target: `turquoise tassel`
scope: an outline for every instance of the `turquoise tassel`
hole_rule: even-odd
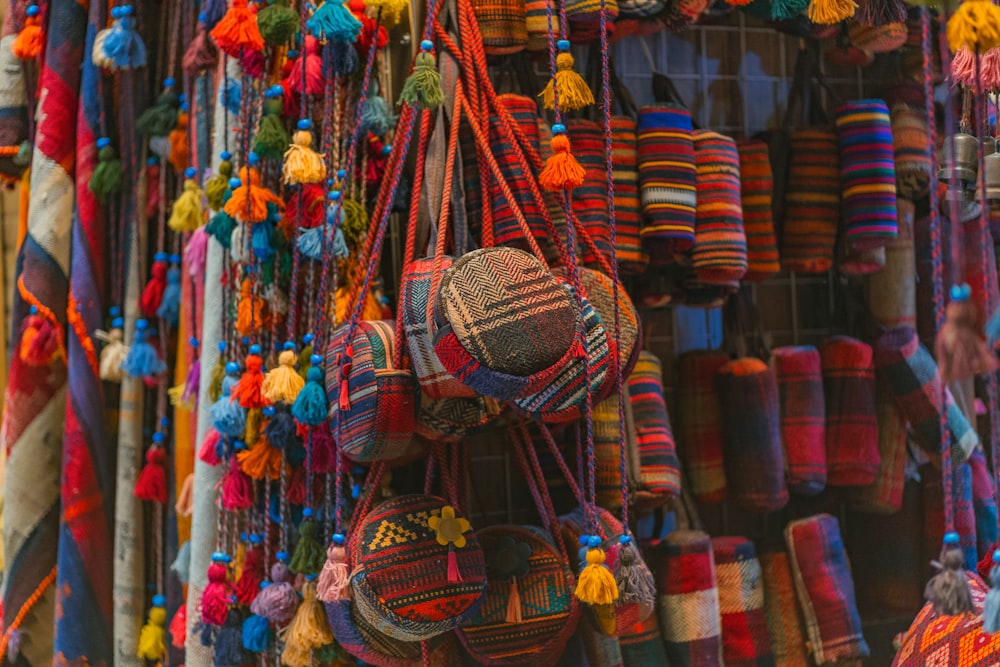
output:
[[[136,28],[136,19],[134,15],[134,8],[130,5],[112,7],[111,14],[115,22],[108,32],[103,43],[104,53],[114,64],[116,69],[134,69],[144,67],[147,61],[147,53],[146,48]]]
[[[133,341],[121,366],[122,371],[133,378],[155,378],[166,371],[166,365],[159,356],[156,349],[146,340],[148,324],[145,320],[137,320],[135,326],[135,333]]]
[[[157,310],[157,316],[166,321],[173,326],[177,325],[179,321],[181,294],[181,275],[180,270],[177,264],[180,262],[180,257],[174,254],[171,258],[172,264],[167,273],[166,280],[167,284],[164,290],[161,303]]]
[[[344,3],[340,0],[326,0],[313,14],[306,23],[306,30],[320,41],[333,40],[343,42],[355,42],[362,29],[360,21],[354,17]]]
[[[326,394],[323,384],[324,377],[323,372],[319,365],[323,359],[318,355],[312,355],[312,365],[307,374],[307,381],[304,387],[297,397],[292,407],[292,415],[299,423],[312,426],[318,425],[327,419],[327,405]]]
[[[273,640],[269,621],[265,618],[255,614],[246,618],[243,623],[242,632],[243,645],[246,650],[258,653],[262,653],[266,651],[271,647]]]

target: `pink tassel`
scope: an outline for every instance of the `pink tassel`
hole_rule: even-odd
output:
[[[283,558],[287,561],[287,554],[279,553],[278,560],[271,568],[271,583],[261,589],[250,605],[251,612],[265,618],[279,626],[284,626],[292,619],[299,605],[298,595],[289,580],[290,576]]]
[[[332,602],[349,598],[350,590],[348,586],[349,576],[346,560],[346,552],[342,544],[343,536],[340,543],[336,543],[337,535],[327,550],[328,559],[318,577],[317,590],[317,598],[324,602]]]
[[[320,95],[324,93],[325,80],[323,75],[322,60],[318,53],[318,41],[309,34],[305,39],[305,50],[294,62],[289,75],[285,81],[285,90],[301,95],[303,82],[302,67],[305,67],[305,92],[310,95]],[[289,109],[286,104],[286,114]]]
[[[510,623],[521,623],[523,620],[522,606],[516,577],[512,577],[508,592],[508,599],[505,622]]]
[[[975,82],[975,55],[967,48],[963,47],[959,51],[955,53],[951,62],[952,75],[954,80],[966,86],[972,86]]]
[[[457,561],[457,555],[452,544],[449,544],[449,548],[447,558],[447,579],[448,583],[461,583],[463,582]]]
[[[335,443],[331,434],[328,422],[325,421],[318,426],[312,428],[312,442],[311,471],[317,473],[323,473],[331,471],[335,466]]]
[[[1000,89],[1000,46],[986,51],[981,60],[980,76],[983,87],[988,91],[994,92]]]
[[[221,504],[224,509],[232,511],[249,509],[253,503],[252,483],[249,477],[240,470],[237,457],[233,456],[230,460],[230,467],[221,480]]]
[[[229,605],[233,592],[232,587],[228,580],[228,567],[229,557],[218,552],[212,556],[212,562],[208,568],[207,573],[208,583],[203,591],[200,606],[201,621],[207,625],[221,627],[225,622],[228,613]]]
[[[240,61],[243,72],[255,79],[263,79],[266,72],[266,65],[265,56],[263,51],[249,50],[244,49],[241,55]]]
[[[189,274],[195,281],[204,277],[209,235],[203,226],[194,231],[188,241],[184,253],[184,261],[188,269]]]
[[[218,445],[221,439],[221,435],[215,429],[210,427],[207,431],[206,435],[198,452],[198,459],[211,466],[218,466],[221,462],[217,454]]]

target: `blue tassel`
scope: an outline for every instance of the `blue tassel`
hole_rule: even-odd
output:
[[[330,56],[331,66],[334,74],[342,76],[347,76],[354,73],[359,69],[360,61],[357,51],[351,43],[335,41],[327,43],[327,48],[330,49]]]
[[[985,633],[993,634],[1000,631],[1000,549],[993,552],[993,559],[994,565],[990,573],[991,588],[985,597],[983,608],[983,629]]]
[[[228,9],[228,0],[205,0],[200,8],[200,15],[204,18],[203,22],[207,29],[211,30],[224,16]]]
[[[221,435],[232,437],[242,437],[246,428],[246,419],[245,410],[235,401],[231,400],[231,389],[239,379],[230,373],[223,379],[222,392],[219,399],[210,409],[213,426]]]
[[[134,378],[153,378],[160,375],[166,371],[166,365],[155,349],[146,339],[148,324],[145,320],[138,320],[135,325],[135,333],[133,341],[121,366],[122,371]]]
[[[255,257],[263,261],[268,261],[275,253],[275,249],[271,246],[272,228],[269,222],[261,222],[253,224],[251,239],[251,246],[254,253]]]
[[[214,640],[214,626],[204,624],[199,620],[194,624],[193,631],[200,636],[199,637],[202,646],[207,647],[212,647]]]
[[[332,243],[332,257],[340,259],[347,258],[349,251],[342,231],[339,226],[335,227],[329,224],[325,224],[311,229],[301,230],[297,243],[300,254],[317,261],[323,260],[324,243]]]
[[[298,440],[295,423],[287,405],[282,403],[277,403],[273,406],[274,414],[270,416],[264,430],[268,442],[273,446],[280,449],[286,449]]]
[[[167,284],[164,290],[161,303],[157,310],[157,316],[166,321],[173,326],[177,325],[179,321],[181,294],[181,274],[179,269],[176,264],[172,264],[167,273]],[[175,256],[178,262],[180,257]]]
[[[252,615],[244,619],[242,631],[242,639],[244,648],[249,651],[260,653],[268,650],[271,646],[273,642],[273,638],[268,620],[262,616]]]
[[[234,218],[223,210],[221,210],[214,214],[206,226],[206,232],[216,239],[218,243],[228,250],[231,246],[231,241],[232,233],[237,224]],[[225,200],[231,197],[231,191],[227,191],[228,195]]]
[[[362,28],[360,21],[354,17],[344,3],[340,0],[326,0],[312,15],[306,23],[306,29],[319,40],[325,42],[331,40],[343,42],[355,42]]]
[[[103,41],[104,53],[114,64],[116,69],[132,69],[144,67],[147,61],[147,55],[146,48],[136,28],[136,19],[134,15],[134,8],[130,5],[122,5],[111,9],[112,17],[116,19]]]
[[[230,612],[224,625],[219,630],[214,641],[214,663],[216,667],[230,667],[254,663],[255,657],[244,648],[242,635],[243,621],[241,613],[234,607]]]
[[[389,106],[386,100],[382,97],[378,95],[372,95],[366,101],[362,113],[362,126],[363,130],[377,136],[383,136],[389,132],[395,125],[397,120],[396,116],[390,113]]]
[[[183,585],[189,583],[190,566],[191,546],[189,541],[185,541],[179,548],[176,556],[170,567],[170,568],[176,575]]]
[[[292,407],[292,415],[300,423],[313,426],[321,424],[327,417],[327,404],[326,395],[323,385],[323,371],[316,365],[312,365],[307,374],[307,381],[304,387],[297,397]]]
[[[236,79],[227,77],[223,87],[220,91],[220,99],[227,111],[234,115],[238,115],[240,111],[242,91],[240,82]]]
[[[295,438],[291,442],[284,450],[285,460],[292,467],[297,468],[303,465],[307,456],[303,441],[299,438]]]
[[[999,341],[1000,343],[1000,308],[990,317],[985,327],[985,332],[989,348],[994,348]]]

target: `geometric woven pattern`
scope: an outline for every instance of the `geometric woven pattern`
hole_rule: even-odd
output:
[[[463,398],[448,398],[432,399],[425,393],[421,393],[416,422],[416,433],[428,439],[444,442],[457,442],[494,422],[503,412],[504,406],[493,399],[479,396]]]
[[[729,667],[775,665],[773,657],[764,609],[764,592],[761,568],[753,543],[743,537],[719,537],[712,540],[714,556],[716,563],[716,578],[718,586],[725,664]]]
[[[789,173],[796,176],[789,180],[785,196],[785,218],[782,239],[781,262],[784,269],[807,273],[824,273],[832,266],[834,246],[840,219],[840,183],[839,160],[836,135],[830,130],[798,130],[790,133]]]
[[[740,167],[739,155],[733,139],[711,131],[698,130],[693,133],[696,167],[696,193],[697,201],[695,238],[691,253],[693,265],[700,281],[712,284],[727,284],[741,279],[747,271],[747,241],[743,225],[743,212],[741,202]]]
[[[633,427],[636,439],[628,438],[626,446],[634,450],[628,458],[632,466],[633,494],[637,503],[646,507],[658,505],[679,494],[681,484],[679,463],[663,390],[661,361],[649,351],[641,351],[632,372],[627,379],[627,386],[629,403],[626,415]]]

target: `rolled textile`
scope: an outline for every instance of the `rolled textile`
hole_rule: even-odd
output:
[[[691,114],[687,110],[671,105],[642,106],[638,118],[638,165],[641,202],[646,224],[641,233],[643,245],[649,253],[651,264],[669,264],[674,262],[676,257],[690,250],[695,237],[696,173]]]
[[[998,537],[997,524],[997,506],[993,491],[993,483],[991,473],[984,454],[982,450],[977,448],[970,457],[968,461],[971,471],[972,488],[975,517],[978,558],[982,558],[990,553]]]
[[[789,498],[785,480],[781,441],[778,392],[773,371],[759,359],[743,358],[728,362],[716,372],[716,383],[721,409],[724,438],[724,461],[730,499],[738,505],[752,511],[767,512],[778,510],[785,506]]]
[[[640,237],[642,224],[642,213],[639,201],[639,188],[637,158],[637,140],[636,121],[631,117],[618,115],[611,119],[611,134],[614,189],[614,199],[616,218],[616,255],[619,271],[625,274],[638,274],[644,271],[649,262],[649,256],[642,246]]]
[[[931,172],[932,166],[927,139],[928,135],[928,125],[926,116],[922,110],[918,110],[906,104],[896,104],[891,111],[890,120],[893,139],[897,193],[899,197],[915,201],[927,195],[932,176]]]
[[[782,234],[781,261],[783,269],[806,273],[825,273],[833,264],[835,242],[840,219],[840,200],[841,196],[839,158],[836,135],[832,131],[824,129],[791,131],[789,138],[789,174],[795,176],[787,182],[785,197],[785,216]]]
[[[573,153],[585,171],[584,183],[572,191],[572,209],[579,223],[587,232],[598,250],[607,262],[614,261],[614,250],[611,245],[608,212],[607,166],[605,160],[605,143],[602,129],[596,122],[584,119],[570,119],[565,122]],[[583,261],[588,264],[595,264],[598,260],[592,254],[589,248],[583,247]]]
[[[835,119],[840,157],[843,217],[847,242],[851,247],[860,249],[883,246],[896,237],[896,180],[892,134],[888,108],[882,99],[868,99],[845,103],[838,108]]]
[[[841,536],[837,519],[827,514],[820,514],[806,519],[792,521],[785,528],[786,545],[807,639],[813,661],[817,664],[863,658],[869,656],[869,648],[863,636],[860,616],[857,608],[850,566]]]
[[[641,508],[660,505],[680,493],[681,485],[680,466],[664,396],[661,361],[652,352],[641,351],[632,372],[627,378],[627,394],[629,402],[626,418],[630,418],[634,439],[631,434],[627,441],[635,451],[633,459],[632,488],[635,503]]]
[[[826,430],[826,445],[828,472],[828,486],[860,486],[872,483],[879,469],[878,428],[875,404],[875,381],[872,347],[859,340],[845,336],[835,336],[825,340],[820,348],[822,360],[827,421]]]
[[[548,233],[542,213],[530,190],[530,181],[536,177],[525,171],[516,157],[522,148],[513,144],[496,129],[499,122],[498,116],[491,116],[491,147],[496,160],[533,236],[537,239],[548,239]],[[518,224],[515,215],[495,178],[491,178],[491,189],[490,193],[492,209],[494,242],[499,245],[509,245],[525,249],[529,248],[525,233]],[[537,151],[537,110],[534,101],[519,95],[503,95],[497,100],[510,111],[514,121],[522,128],[534,127]],[[532,136],[526,133],[526,138],[530,141]]]
[[[874,481],[871,485],[852,488],[848,501],[852,508],[862,511],[878,513],[894,513],[900,509],[903,499],[907,450],[907,421],[895,403],[893,395],[886,382],[879,380],[876,384],[876,414],[878,425],[878,434],[880,465]]]
[[[764,593],[764,601],[765,615],[770,636],[775,667],[809,667],[806,651],[806,644],[797,605],[795,588],[787,554],[783,551],[763,552],[760,557]]]
[[[773,664],[773,655],[764,606],[764,591],[760,563],[753,543],[742,537],[715,537],[712,542],[719,596],[724,662],[727,667],[756,667],[760,665]]]
[[[658,597],[657,610],[669,664],[694,667],[722,667],[721,621],[718,589],[711,541],[708,535],[699,531],[681,530],[669,534],[656,549],[657,566],[654,570]]]
[[[825,401],[820,353],[814,346],[792,346],[776,348],[772,353],[772,362],[779,392],[780,408],[780,421],[787,483],[790,491],[806,495],[813,495],[825,489],[827,476],[825,433],[826,422]]]
[[[669,667],[666,650],[660,629],[658,616],[655,611],[643,621],[637,623],[617,638],[623,661],[624,667]]]
[[[737,142],[740,164],[741,200],[747,251],[747,269],[744,279],[752,281],[762,281],[774,276],[781,270],[772,214],[773,175],[769,159],[768,145],[761,140],[748,139]]]
[[[715,372],[728,362],[728,357],[720,351],[696,351],[682,354],[678,360],[678,388],[677,392],[678,422],[677,440],[682,461],[690,481],[692,493],[699,502],[707,503],[720,502],[726,498],[726,476],[723,464],[723,435],[719,397],[715,390]]]
[[[728,284],[741,279],[747,271],[747,247],[740,196],[739,156],[732,138],[707,130],[696,130],[692,135],[695,152],[696,170],[696,195],[697,201],[694,243],[692,247],[692,260],[695,271],[700,281],[711,284],[715,283]]]
[[[609,510],[619,510],[622,504],[622,482],[620,464],[620,437],[618,405],[618,395],[613,395],[596,404],[593,408],[592,414],[596,486],[595,490],[597,505]]]
[[[525,49],[528,38],[525,17],[525,0],[475,0],[472,4],[482,39],[484,49],[487,55],[499,55],[516,53]]]
[[[549,22],[547,9],[548,5],[547,0],[525,0],[526,48],[531,51],[540,51],[546,49],[548,45],[548,26]]]
[[[869,309],[876,320],[882,325],[889,328],[900,326],[915,327],[917,318],[916,299],[917,282],[916,277],[916,261],[914,249],[914,204],[906,199],[897,199],[897,220],[898,236],[885,247],[885,267],[870,276],[867,283]]]

